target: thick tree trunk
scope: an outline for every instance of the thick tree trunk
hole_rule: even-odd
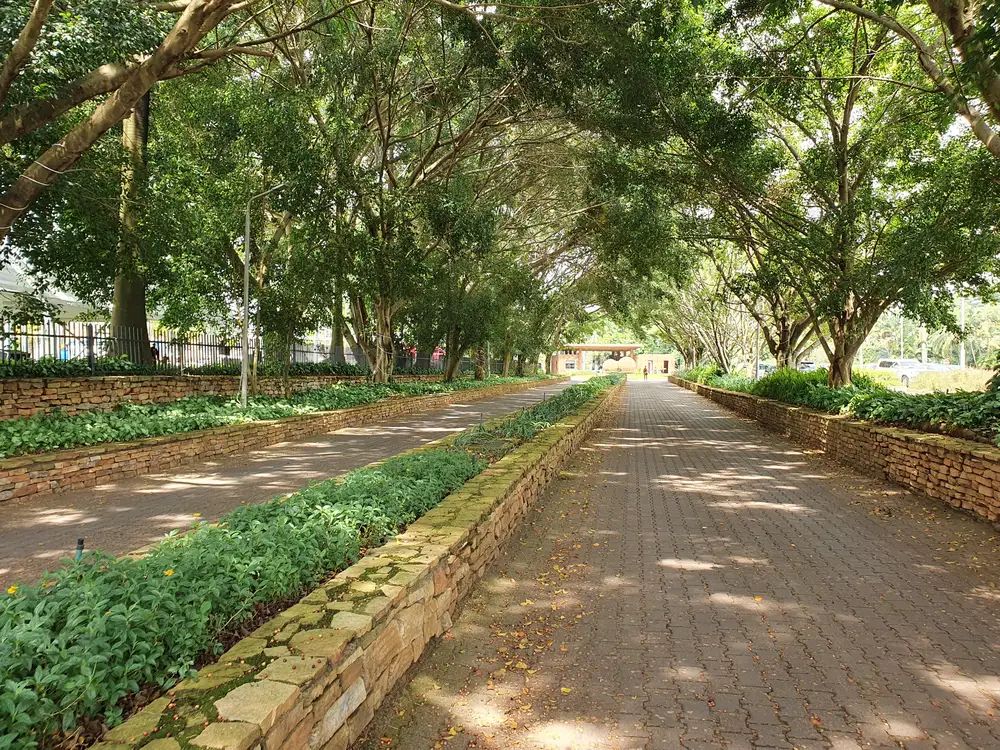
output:
[[[828,387],[835,388],[849,386],[852,382],[852,372],[853,362],[863,337],[856,342],[853,337],[849,338],[843,331],[835,329],[831,337],[833,346],[828,373]]]
[[[480,381],[485,380],[487,376],[487,360],[485,348],[481,346],[476,348],[475,355],[475,365],[474,376],[475,380]]]
[[[444,380],[450,382],[455,378],[459,371],[462,359],[463,351],[461,344],[461,329],[457,326],[452,328],[446,337],[446,350]]]
[[[138,230],[138,214],[145,192],[150,99],[148,92],[139,102],[131,115],[123,123],[123,144],[126,154],[126,162],[123,167],[120,209],[120,226],[116,260],[117,266],[114,284],[111,323],[116,352],[137,363],[152,364],[153,360],[147,328],[146,301],[146,283],[141,270]]]
[[[339,274],[335,281],[335,285],[333,309],[333,322],[331,339],[330,356],[331,361],[336,364],[342,364],[346,362],[344,347],[344,329],[343,298]]]
[[[372,349],[368,356],[371,361],[372,379],[374,383],[387,383],[391,377],[393,370],[393,353],[391,303],[382,299],[376,299],[375,304],[375,334]]]
[[[511,349],[512,341],[512,335],[510,330],[508,330],[505,335],[502,356],[503,365],[502,368],[502,377],[509,377],[512,353]]]

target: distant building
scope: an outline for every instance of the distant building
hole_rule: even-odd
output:
[[[636,355],[636,350],[640,348],[641,344],[564,344],[557,353],[551,355],[551,373],[556,374],[571,374],[575,372],[587,370],[593,371],[599,369],[607,359],[619,360],[625,357],[631,357],[638,363],[640,372],[645,361]],[[661,359],[662,355],[655,355]]]

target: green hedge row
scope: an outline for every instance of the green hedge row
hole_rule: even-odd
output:
[[[142,365],[133,363],[126,357],[104,357],[95,359],[95,369],[92,373],[87,359],[59,359],[52,357],[42,357],[38,359],[10,360],[0,361],[0,379],[31,378],[52,378],[127,375],[177,375],[182,373],[179,367],[162,365]]]
[[[879,384],[865,373],[854,372],[852,386],[833,389],[827,386],[827,372],[823,369],[805,373],[790,369],[780,370],[756,381],[743,377],[722,374],[718,367],[711,365],[689,369],[679,375],[686,379],[716,387],[743,392],[832,413],[840,413],[876,423],[944,432],[966,430],[1000,445],[1000,385],[995,377],[987,391],[944,393],[912,394],[891,390]]]
[[[143,559],[115,558],[94,552],[47,575],[37,584],[13,587],[0,600],[0,749],[44,747],[53,733],[70,733],[84,722],[100,719],[113,726],[122,721],[121,699],[150,686],[165,688],[191,673],[196,659],[207,652],[220,653],[219,634],[248,619],[260,603],[287,601],[356,560],[361,548],[376,546],[434,506],[488,465],[469,445],[484,440],[506,440],[504,454],[548,425],[570,414],[617,380],[604,377],[574,386],[520,414],[491,427],[473,429],[478,440],[468,441],[463,434],[451,448],[437,448],[392,458],[375,467],[356,470],[341,480],[327,480],[280,500],[234,509],[215,526],[200,524],[183,536],[171,535]],[[530,423],[533,429],[510,441],[520,422]]]
[[[90,411],[70,416],[58,412],[0,421],[0,458],[112,442],[135,440],[140,438],[188,432],[212,427],[273,419],[358,406],[394,396],[412,396],[457,391],[524,381],[524,378],[491,378],[487,381],[459,380],[448,382],[421,382],[378,384],[338,384],[301,392],[286,399],[258,396],[250,399],[246,408],[241,407],[238,401],[222,397],[204,397],[188,398],[164,404],[135,405],[126,403],[111,411]]]

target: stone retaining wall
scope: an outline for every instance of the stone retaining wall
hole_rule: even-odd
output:
[[[553,382],[532,380],[524,382],[415,397],[395,397],[352,408],[141,439],[133,442],[110,443],[0,460],[0,503],[9,499],[85,488],[172,468],[199,460],[220,456],[242,454],[265,446],[349,427],[355,427],[446,406],[452,403],[466,403],[519,392]]]
[[[24,417],[58,408],[68,415],[91,410],[109,410],[123,402],[140,403],[162,403],[193,396],[236,396],[239,392],[241,379],[237,376],[129,376],[5,379],[0,380],[0,419]],[[364,377],[351,376],[317,375],[291,377],[291,391],[296,392],[324,387],[336,383],[357,383],[366,381]],[[258,381],[258,390],[262,395],[279,396],[284,395],[283,380],[278,377],[260,377]],[[441,375],[398,376],[400,382],[441,380]]]
[[[230,649],[217,663],[199,670],[199,680],[187,680],[104,737],[100,750],[177,750],[188,747],[221,750],[343,750],[360,735],[383,700],[432,641],[451,627],[453,613],[475,582],[482,577],[547,484],[588,433],[617,402],[624,386],[612,387],[573,416],[541,433],[535,440],[509,454],[408,527],[405,532],[340,573]]]
[[[875,425],[747,394],[715,388],[670,376],[671,382],[700,394],[805,446],[822,450],[832,459],[868,474],[886,479],[954,506],[995,524],[1000,520],[1000,449],[967,440],[911,430]]]

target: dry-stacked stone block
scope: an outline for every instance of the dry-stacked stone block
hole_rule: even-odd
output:
[[[870,475],[886,479],[961,509],[994,524],[1000,523],[1000,448],[968,440],[912,430],[875,425],[747,394],[715,388],[670,376],[670,381],[710,399],[807,447],[822,450],[834,460]]]
[[[458,604],[499,554],[536,499],[588,433],[617,402],[624,386],[615,386],[575,414],[491,466],[414,523],[391,542],[371,552],[243,639],[218,660],[106,735],[99,750],[170,750],[182,746],[220,750],[343,750],[360,735],[383,700],[432,641],[449,629]]]
[[[178,434],[146,438],[131,442],[111,443],[0,460],[0,503],[9,499],[81,489],[172,468],[212,457],[241,454],[273,444],[346,428],[360,426],[446,406],[455,402],[468,403],[514,393],[547,384],[552,381],[528,381],[454,392],[412,397],[393,397],[358,407],[271,420],[218,427]]]
[[[109,410],[124,402],[137,404],[162,403],[195,396],[236,396],[240,389],[240,378],[232,376],[108,376],[104,377],[0,379],[0,419],[25,417],[55,409],[69,415],[92,410]],[[362,376],[298,376],[290,379],[290,390],[295,393],[341,383],[360,383],[366,381]],[[284,395],[284,380],[276,377],[263,377],[258,379],[258,389],[261,394],[276,397]],[[436,381],[442,378],[438,375],[397,376],[397,382]]]

